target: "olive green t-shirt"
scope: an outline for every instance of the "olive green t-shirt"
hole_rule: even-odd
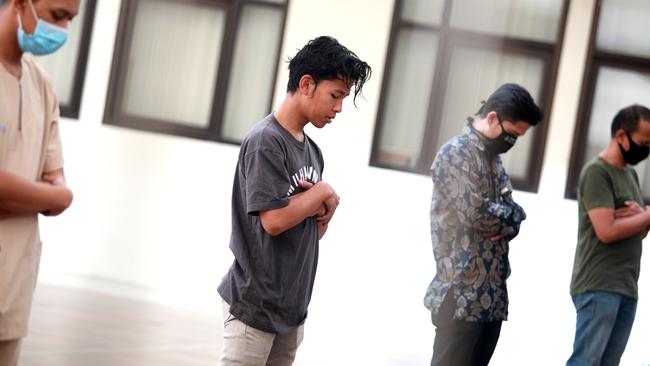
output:
[[[578,193],[579,215],[578,241],[576,249],[570,290],[572,297],[590,291],[605,291],[617,293],[637,299],[637,281],[639,277],[643,233],[640,232],[628,238],[606,245],[598,239],[588,215],[588,211],[595,208],[605,207],[617,209],[623,207],[626,200],[634,200],[643,208],[644,202],[639,186],[637,174],[633,168],[618,168],[597,157],[589,162],[582,170],[579,181]]]

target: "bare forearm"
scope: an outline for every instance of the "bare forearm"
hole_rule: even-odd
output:
[[[64,186],[55,186],[45,183],[34,182],[10,173],[4,172],[0,172],[0,210],[15,214],[32,214],[50,210],[59,210],[68,207],[72,199],[72,194],[68,188]]]
[[[649,211],[633,216],[622,218],[612,220],[609,228],[604,228],[601,230],[595,230],[600,240],[605,244],[611,244],[620,240],[625,239],[642,232],[650,225],[650,211]]]
[[[307,218],[313,216],[319,211],[323,204],[334,192],[328,184],[316,184],[314,187],[306,191],[299,196],[291,199],[286,207],[279,209],[261,212],[260,217],[263,228],[272,236],[278,235],[293,227]]]

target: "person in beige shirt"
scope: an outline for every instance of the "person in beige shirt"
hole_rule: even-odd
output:
[[[27,324],[37,277],[41,248],[38,223],[38,213],[53,217],[67,209],[72,200],[72,194],[66,185],[63,172],[63,162],[58,124],[59,118],[59,105],[51,81],[28,53],[39,55],[49,54],[60,48],[67,38],[68,23],[78,12],[79,0],[6,0],[0,7],[0,366],[17,366],[21,340],[27,334]]]

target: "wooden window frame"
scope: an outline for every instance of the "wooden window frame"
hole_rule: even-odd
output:
[[[539,97],[537,102],[545,112],[545,119],[536,128],[535,139],[532,143],[528,171],[524,179],[512,178],[514,188],[525,191],[536,192],[539,185],[545,145],[559,62],[565,31],[567,16],[570,0],[564,0],[555,44],[532,40],[527,40],[492,34],[452,28],[450,24],[452,0],[445,0],[440,25],[423,25],[400,19],[403,0],[397,0],[395,4],[383,81],[369,165],[379,167],[425,175],[429,175],[431,162],[437,151],[435,144],[426,142],[437,141],[439,126],[435,121],[441,121],[452,53],[456,46],[471,46],[493,51],[504,51],[511,54],[527,55],[541,59],[544,63],[544,79]],[[416,158],[415,168],[407,168],[382,162],[379,158],[381,135],[384,129],[386,100],[390,86],[389,76],[392,70],[398,35],[403,28],[425,29],[438,34],[438,48],[426,121],[422,147],[420,153]]]
[[[602,67],[611,67],[627,71],[636,71],[650,74],[650,58],[627,55],[609,51],[598,50],[596,45],[599,21],[602,8],[602,0],[597,0],[593,16],[585,73],[583,80],[580,101],[573,140],[565,190],[565,199],[577,199],[577,188],[581,169],[586,162],[585,149],[592,115],[593,101],[595,94],[599,72]],[[646,202],[650,202],[650,197],[645,197]]]
[[[68,118],[75,119],[79,118],[81,102],[84,87],[90,47],[95,15],[96,17],[96,6],[97,0],[86,0],[86,6],[84,13],[83,23],[81,27],[81,36],[76,59],[76,67],[73,78],[70,102],[65,104],[60,104],[60,110],[61,116]]]
[[[120,17],[107,98],[104,120],[105,124],[164,134],[225,143],[239,145],[241,141],[223,137],[221,132],[223,127],[227,92],[238,27],[240,23],[244,7],[248,5],[264,6],[282,10],[283,14],[279,40],[276,53],[279,57],[282,48],[284,31],[286,26],[287,13],[290,0],[281,3],[258,0],[197,0],[198,2],[221,8],[225,11],[225,22],[220,54],[217,65],[214,94],[210,111],[209,125],[204,128],[148,117],[139,117],[127,115],[121,113],[120,97],[124,91],[127,71],[126,64],[130,51],[130,45],[134,35],[134,28],[139,0],[122,1]],[[274,95],[275,83],[273,83],[267,109],[271,111]],[[281,59],[277,56],[273,70],[277,70]]]

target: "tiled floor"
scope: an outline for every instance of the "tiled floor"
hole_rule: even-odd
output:
[[[169,366],[186,365],[191,366],[216,365],[221,345],[221,307],[213,313],[199,313],[87,290],[39,283],[33,304],[29,335],[24,341],[19,366]],[[410,355],[399,345],[419,343],[416,338],[404,337],[401,343],[391,346],[391,325],[379,327],[380,332],[356,318],[355,313],[348,312],[338,304],[317,302],[313,307],[316,316],[307,322],[305,340],[299,350],[294,366],[413,366],[422,364],[422,355]],[[428,358],[428,346],[423,348],[424,358]],[[364,328],[369,334],[360,333]]]
[[[198,314],[152,304],[115,297],[93,292],[39,284],[34,301],[29,335],[24,342],[20,366],[116,366],[215,365],[218,356],[221,342],[221,317],[215,314]]]
[[[24,342],[20,366],[191,366],[216,365],[221,345],[221,309],[217,302],[213,313],[186,310],[92,291],[39,283],[32,311],[29,335]],[[341,285],[346,278],[352,278],[345,270],[333,271],[324,268],[328,281],[322,281],[313,299],[305,329],[305,339],[299,350],[294,366],[406,366],[427,365],[430,359],[434,331],[426,311],[417,303],[402,300],[413,297],[417,289],[404,284],[398,286],[386,281],[364,286],[348,286],[350,293]],[[509,321],[505,323],[491,364],[498,366],[522,365],[543,366],[563,364],[570,351],[573,334],[574,315],[561,299],[548,297],[543,301],[534,296],[526,296],[525,285],[512,280],[513,299]],[[649,365],[647,348],[648,314],[639,312],[621,366]],[[539,352],[539,344],[543,344],[547,351]],[[391,291],[380,291],[380,286]]]

